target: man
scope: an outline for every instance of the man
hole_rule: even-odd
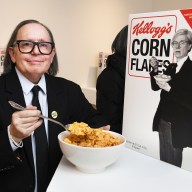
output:
[[[87,101],[78,85],[63,78],[53,77],[57,74],[58,68],[55,44],[51,31],[43,24],[35,20],[25,20],[17,25],[11,36],[6,49],[4,68],[4,72],[0,79],[0,171],[0,190],[10,192],[14,191],[23,192],[45,192],[48,185],[59,163],[62,156],[57,139],[58,134],[64,130],[61,126],[45,120],[39,119],[40,109],[43,115],[51,117],[65,124],[69,124],[75,121],[82,121],[87,123],[93,127],[99,127],[107,124],[101,116]],[[9,100],[13,100],[23,106],[27,106],[25,111],[15,111],[8,103]],[[39,167],[41,158],[39,158],[42,154],[37,152],[41,149],[44,160]],[[37,111],[38,104],[32,107],[33,101],[41,104]],[[40,139],[37,139],[37,133],[42,130]],[[34,87],[38,89],[36,94]],[[108,129],[107,125],[105,128]]]
[[[172,40],[172,45],[177,64],[170,64],[164,73],[164,75],[169,75],[171,80],[169,81],[165,81],[159,77],[158,81],[155,76],[158,74],[158,62],[156,58],[152,57],[150,63],[153,69],[150,73],[151,79],[151,86],[154,91],[161,89],[160,101],[154,118],[153,125],[153,131],[159,131],[160,151],[160,160],[170,163],[181,168],[182,164],[182,156],[183,148],[188,147],[192,147],[192,88],[191,84],[192,80],[192,62],[187,54],[191,51],[192,45],[192,34],[190,30],[184,29],[179,29],[175,34]]]

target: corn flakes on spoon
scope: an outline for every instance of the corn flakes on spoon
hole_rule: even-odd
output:
[[[80,122],[75,122],[73,123],[66,126],[68,126],[68,130],[73,134],[80,136],[80,135],[82,136],[92,134],[92,132],[94,129],[88,126],[89,125],[83,122],[78,123]]]
[[[71,124],[67,125],[64,125],[60,122],[48,117],[44,116],[40,114],[39,117],[45,119],[46,119],[61,126],[66,130],[69,131],[69,129],[68,129],[70,125]],[[27,109],[25,108],[13,101],[8,101],[11,106],[16,109],[21,110],[22,111]]]

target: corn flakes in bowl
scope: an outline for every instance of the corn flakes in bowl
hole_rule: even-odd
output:
[[[73,127],[70,131],[64,131],[59,134],[58,137],[60,147],[63,154],[69,162],[70,162],[79,170],[83,172],[90,173],[96,173],[105,170],[105,168],[114,163],[118,160],[125,146],[126,138],[120,134],[111,131],[107,131],[100,129],[94,129],[90,128],[87,124],[83,124],[85,127],[85,129],[79,129],[78,126],[82,127],[82,122],[80,123],[75,122],[72,126]],[[73,130],[74,126],[76,128]]]
[[[153,77],[155,78],[155,79],[160,82],[169,82],[171,80],[171,76],[163,74],[159,74]]]

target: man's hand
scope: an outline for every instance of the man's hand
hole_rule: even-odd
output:
[[[107,126],[100,127],[104,130],[108,130],[109,132],[110,128],[110,125],[105,125]]]
[[[43,120],[39,119],[40,112],[36,107],[32,106],[27,106],[25,111],[18,111],[13,113],[12,116],[12,121],[10,125],[10,133],[15,142],[19,143],[21,140],[31,135],[35,129],[39,127],[42,123],[42,121]]]
[[[170,86],[167,82],[159,81],[156,80],[157,85],[162,89],[168,92],[170,91],[171,87]]]
[[[159,62],[155,57],[151,57],[151,59],[149,59],[149,64],[151,65],[155,72],[156,71],[158,70],[158,66]]]

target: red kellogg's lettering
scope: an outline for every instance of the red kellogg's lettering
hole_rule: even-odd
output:
[[[146,24],[143,20],[141,23],[136,24],[133,28],[133,34],[136,34],[138,36],[140,34],[151,34],[152,36],[152,38],[158,37],[158,38],[162,37],[165,32],[167,34],[170,33],[173,26],[168,23],[167,22],[167,26],[159,27],[153,27],[153,23],[154,23],[153,21],[149,22],[146,22]]]

